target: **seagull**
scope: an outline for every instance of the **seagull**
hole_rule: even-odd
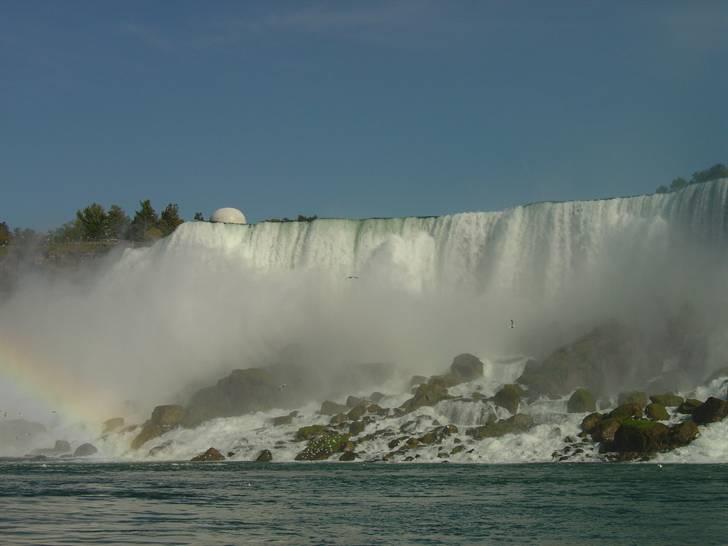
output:
[[[514,327],[514,321],[512,318],[510,321],[510,328],[513,329]]]
[[[662,469],[663,467],[663,465],[658,463],[658,468]]]
[[[353,275],[349,275],[351,276],[347,276],[347,279],[351,280],[354,279],[359,279],[359,276]]]
[[[281,384],[281,386],[280,384],[278,388],[279,390],[280,391],[281,391],[285,389],[287,385],[285,384]]]

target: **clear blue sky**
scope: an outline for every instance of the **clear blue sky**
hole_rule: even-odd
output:
[[[648,192],[672,179],[728,158],[728,2],[507,1],[423,0],[303,2],[70,1],[0,0],[0,218],[15,226],[50,228],[72,218],[76,209],[90,202],[118,203],[131,212],[141,198],[150,198],[159,209],[168,201],[178,202],[185,217],[222,206],[239,206],[253,220],[302,214],[357,217],[441,214],[469,210],[495,210],[531,201],[583,199]]]

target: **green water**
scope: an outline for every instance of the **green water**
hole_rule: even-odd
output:
[[[261,544],[533,544],[728,544],[728,465],[573,464],[499,465],[274,464],[236,463],[202,464],[124,464],[0,463],[0,543],[5,544]]]

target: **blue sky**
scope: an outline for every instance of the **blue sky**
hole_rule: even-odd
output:
[[[131,212],[141,198],[150,198],[158,208],[173,200],[187,217],[223,206],[240,206],[252,220],[306,214],[355,217],[441,214],[469,210],[493,210],[533,201],[583,199],[648,192],[673,178],[728,159],[728,2],[509,1],[421,0],[304,2],[1,1],[0,27],[0,219],[15,225],[50,228],[72,218],[76,209],[90,202],[118,203]]]

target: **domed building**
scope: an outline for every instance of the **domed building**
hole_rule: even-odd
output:
[[[225,207],[216,210],[212,215],[209,221],[216,223],[241,224],[246,224],[247,222],[245,215],[239,210],[235,208]]]

